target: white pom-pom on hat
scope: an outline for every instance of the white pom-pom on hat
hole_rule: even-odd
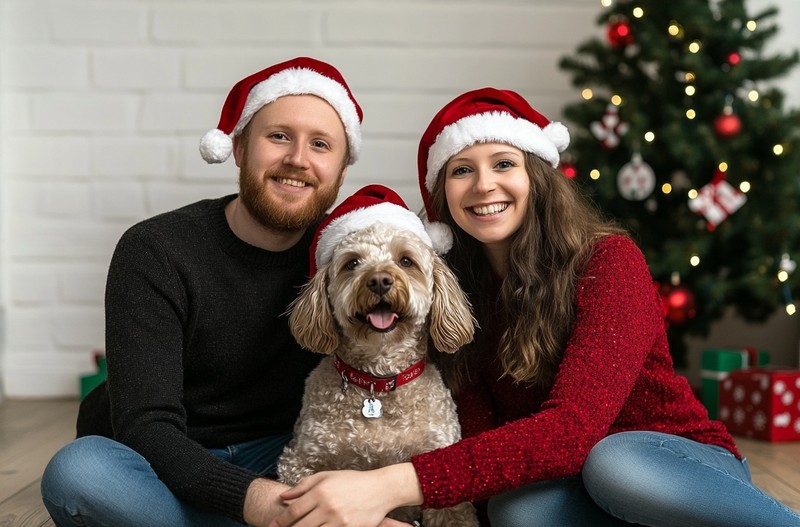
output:
[[[436,253],[442,255],[448,253],[453,246],[454,238],[452,231],[449,226],[444,223],[439,221],[433,222],[424,221],[425,228],[429,235]]]
[[[200,142],[200,152],[203,159],[209,163],[222,163],[230,157],[233,147],[233,142],[231,136],[218,129],[211,129],[202,138]]]

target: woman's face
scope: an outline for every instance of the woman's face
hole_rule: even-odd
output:
[[[519,229],[527,212],[531,181],[525,168],[525,154],[518,148],[502,143],[478,143],[461,151],[448,160],[445,169],[445,193],[447,205],[454,220],[464,231],[486,245],[487,250],[497,255],[506,255],[512,235]]]

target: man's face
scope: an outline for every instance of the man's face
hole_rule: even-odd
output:
[[[237,138],[234,150],[235,163],[240,167],[240,198],[252,216],[266,228],[281,230],[300,230],[308,227],[335,202],[346,171],[348,145],[344,127],[336,111],[324,99],[311,95],[282,96],[260,109],[252,118],[245,133]]]

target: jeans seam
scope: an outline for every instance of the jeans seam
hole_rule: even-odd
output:
[[[684,453],[679,453],[663,445],[671,440],[661,440],[659,447],[669,451],[673,455],[680,459],[683,459],[687,461],[694,462],[711,469],[733,480],[738,484],[750,491],[762,494],[768,498],[774,508],[783,511],[789,510],[787,507],[768,494],[762,491],[751,482],[744,481],[740,478],[735,476],[729,472],[696,458],[688,456]],[[724,452],[717,453],[730,457],[736,457],[727,450]],[[740,464],[745,461],[736,459]]]

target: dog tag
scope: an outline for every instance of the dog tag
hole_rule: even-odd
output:
[[[380,418],[382,414],[382,406],[380,401],[372,398],[368,398],[364,400],[362,409],[362,413],[364,417],[369,418]]]

